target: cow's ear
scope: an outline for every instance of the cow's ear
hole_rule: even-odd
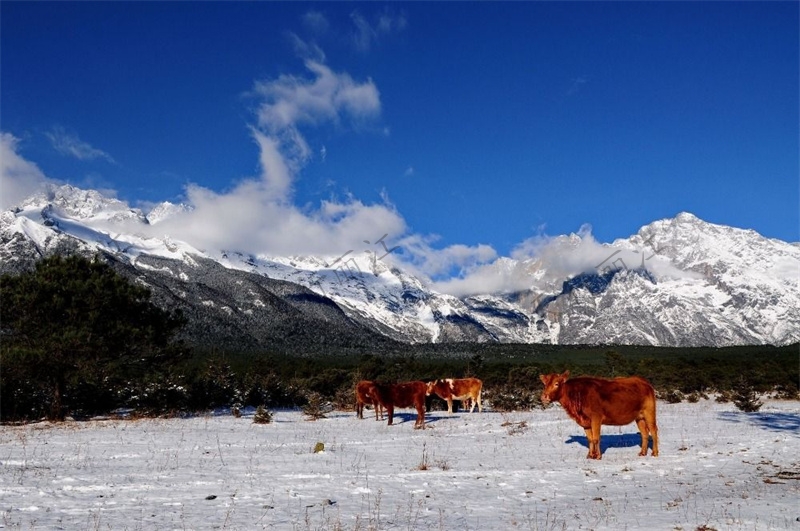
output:
[[[562,377],[566,380],[568,377],[569,379],[569,374],[570,374],[569,370],[566,370],[562,375]]]
[[[540,374],[540,380],[541,380],[543,384],[547,385],[547,376],[543,374]]]

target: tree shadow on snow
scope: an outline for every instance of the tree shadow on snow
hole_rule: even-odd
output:
[[[737,423],[745,423],[771,431],[782,433],[788,432],[792,432],[796,435],[800,436],[800,414],[794,413],[773,412],[769,413],[754,412],[752,413],[729,411],[731,412],[719,412],[719,418],[726,421]]]
[[[617,434],[601,434],[600,443],[602,455],[608,448],[620,448],[639,447],[641,444],[641,435],[637,432],[633,433]],[[587,436],[582,436],[575,435],[566,440],[566,444],[572,444],[577,443],[588,449],[589,445]],[[648,447],[652,449],[652,438],[649,442]]]

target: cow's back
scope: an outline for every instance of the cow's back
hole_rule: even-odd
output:
[[[420,381],[407,382],[392,384],[376,384],[375,389],[378,400],[385,406],[391,405],[402,408],[415,406],[417,401],[421,399],[424,403],[427,387],[425,383]]]

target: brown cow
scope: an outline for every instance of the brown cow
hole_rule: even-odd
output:
[[[476,402],[480,413],[482,410],[482,406],[480,398],[482,389],[482,380],[475,378],[466,378],[462,379],[440,379],[432,381],[427,384],[427,394],[435,393],[440,397],[447,401],[449,414],[453,414],[452,404],[453,400],[468,400],[471,402],[470,413],[474,411]]]
[[[649,436],[653,439],[652,456],[658,456],[658,431],[656,421],[656,404],[654,388],[642,377],[631,377],[610,379],[587,377],[578,377],[568,380],[569,370],[561,374],[539,375],[544,387],[541,398],[545,405],[556,401],[560,403],[569,416],[585,429],[589,445],[588,459],[601,459],[600,441],[601,425],[622,426],[635,421],[641,434],[641,447],[640,456],[646,456]]]
[[[366,380],[362,380],[357,383],[355,391],[357,418],[363,419],[363,411],[365,405],[373,405],[375,410],[376,420],[382,420],[383,416],[383,409],[377,398],[377,392],[375,389],[375,382]]]
[[[393,425],[394,408],[397,407],[405,408],[410,407],[415,407],[417,411],[417,417],[414,427],[416,429],[425,428],[425,400],[427,393],[427,385],[421,381],[412,381],[408,382],[395,384],[376,384],[375,388],[379,403],[385,408],[388,414],[388,425]]]

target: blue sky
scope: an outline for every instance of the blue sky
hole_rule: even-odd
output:
[[[799,15],[797,2],[437,2],[383,3],[295,2],[1,2],[0,118],[6,171],[11,161],[38,177],[109,191],[135,207],[165,201],[193,203],[202,214],[190,220],[196,230],[175,231],[180,237],[202,239],[213,219],[218,233],[204,243],[248,247],[247,239],[226,237],[225,230],[257,234],[254,252],[331,252],[386,233],[409,249],[415,262],[433,276],[513,254],[529,237],[573,233],[588,223],[597,241],[608,242],[634,234],[642,225],[688,211],[707,221],[753,229],[768,237],[798,241]]]

